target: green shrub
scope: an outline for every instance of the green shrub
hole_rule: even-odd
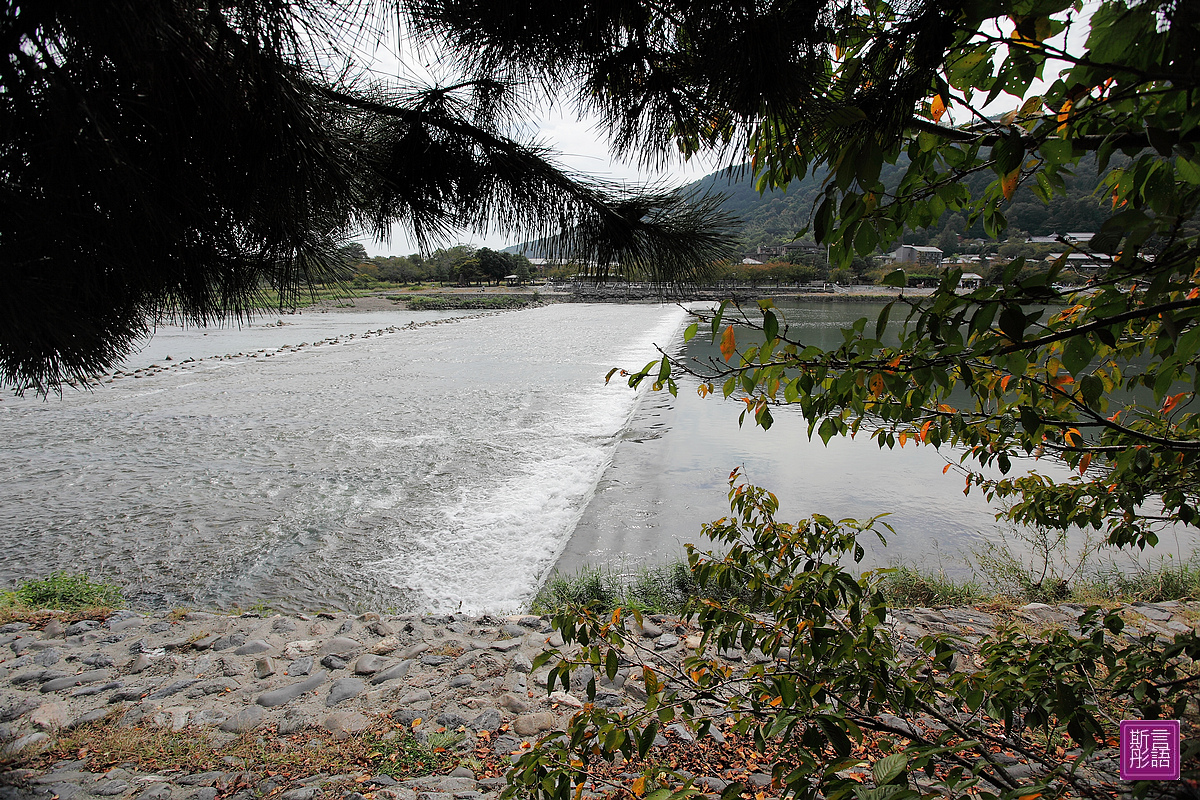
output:
[[[961,658],[962,640],[939,632],[901,641],[888,626],[889,603],[881,584],[892,571],[852,572],[843,565],[866,556],[858,538],[888,526],[876,519],[861,523],[816,515],[792,525],[775,521],[778,499],[764,489],[743,483],[731,475],[730,515],[702,528],[716,552],[688,548],[689,572],[697,585],[738,597],[735,603],[706,600],[689,605],[702,640],[678,665],[663,659],[622,621],[631,612],[569,607],[552,621],[568,648],[545,651],[532,662],[534,670],[548,664],[547,691],[572,685],[571,672],[582,668],[612,681],[621,669],[641,682],[647,697],[641,707],[613,709],[587,702],[561,732],[546,737],[516,758],[504,799],[570,800],[589,778],[589,763],[646,757],[666,726],[703,738],[718,724],[752,741],[757,754],[770,759],[773,784],[782,796],[799,800],[916,800],[923,797],[976,797],[1007,800],[1035,797],[1100,796],[1075,771],[1116,739],[1118,718],[1172,718],[1198,725],[1194,696],[1200,636],[1192,631],[1172,638],[1128,636],[1120,612],[1088,608],[1067,628],[1032,631],[1025,625],[1005,621],[979,639],[976,656]],[[683,800],[695,794],[690,774],[672,773],[668,786],[649,795],[650,800]],[[755,790],[735,781],[722,794],[729,800]],[[1189,739],[1182,759],[1195,759],[1200,746]],[[587,685],[588,701],[597,697],[596,680]],[[732,662],[714,656],[739,650]],[[875,744],[888,755],[876,759]]]

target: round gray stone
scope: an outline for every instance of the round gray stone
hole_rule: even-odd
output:
[[[270,708],[287,703],[316,688],[325,682],[328,674],[324,671],[320,671],[306,680],[278,689],[264,693],[257,698],[256,702],[261,706]]]
[[[361,693],[366,687],[366,682],[360,679],[347,677],[339,680],[334,683],[330,689],[330,693],[326,701],[326,707],[332,707]]]

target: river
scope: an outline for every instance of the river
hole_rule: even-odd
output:
[[[58,570],[82,571],[120,583],[134,604],[153,607],[250,605],[258,600],[287,610],[326,608],[513,612],[525,607],[549,570],[602,561],[624,563],[669,558],[725,508],[725,478],[734,466],[781,496],[787,515],[867,516],[887,511],[898,535],[872,561],[943,559],[953,570],[960,550],[998,535],[992,509],[978,496],[963,498],[961,479],[942,475],[943,457],[928,447],[881,452],[870,442],[834,439],[828,448],[808,441],[799,418],[783,412],[771,432],[738,426],[734,403],[701,399],[686,384],[677,399],[603,381],[612,366],[639,366],[655,356],[655,344],[679,349],[686,314],[675,306],[564,304],[492,315],[405,311],[304,313],[237,328],[207,330],[164,328],[110,381],[47,399],[5,397],[0,403],[1,580],[6,584]],[[796,323],[831,332],[867,307],[819,305],[796,311]]]

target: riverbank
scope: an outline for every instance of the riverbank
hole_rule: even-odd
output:
[[[899,298],[928,296],[934,290],[923,288],[899,289],[881,286],[837,286],[821,291],[805,287],[706,287],[664,294],[657,287],[619,283],[586,284],[575,287],[569,284],[550,285],[467,287],[432,287],[417,289],[388,289],[361,296],[324,298],[305,310],[320,312],[369,312],[411,308],[428,309],[458,309],[497,308],[506,301],[509,309],[563,302],[584,302],[591,303],[719,301],[729,299],[748,302],[764,298],[804,302],[885,302]],[[418,303],[410,306],[410,300]]]
[[[452,616],[247,613],[228,615],[191,611],[151,614],[121,611],[95,619],[44,612],[0,627],[0,796],[8,800],[89,800],[100,797],[140,800],[207,800],[262,797],[303,800],[325,797],[361,800],[490,800],[498,796],[508,764],[540,737],[562,728],[587,697],[582,687],[592,675],[578,675],[580,689],[546,693],[547,668],[531,668],[542,649],[563,644],[545,616]],[[906,656],[919,657],[912,643],[931,632],[959,636],[959,667],[978,661],[975,646],[1007,616],[1033,630],[1072,626],[1082,606],[1031,604],[1008,612],[960,608],[894,610],[887,624]],[[668,725],[650,753],[655,763],[676,763],[704,791],[719,792],[733,779],[772,797],[770,765],[731,757],[726,750],[744,745],[714,729],[713,740],[690,745],[691,734],[679,725]],[[655,615],[634,629],[642,644],[628,651],[612,681],[598,674],[596,704],[633,710],[645,696],[642,668],[676,664],[699,645],[698,631],[680,620]],[[1128,604],[1122,611],[1133,631],[1167,638],[1200,628],[1200,601]],[[1077,771],[1082,780],[1105,792],[1118,793],[1116,752],[1104,749]],[[637,780],[641,766],[629,763],[597,768],[582,795],[593,798]],[[719,655],[733,670],[744,670],[763,660],[762,654],[728,650]],[[1000,753],[1011,776],[1034,780],[1039,771],[1015,754]],[[936,720],[915,717],[898,723],[936,734]]]

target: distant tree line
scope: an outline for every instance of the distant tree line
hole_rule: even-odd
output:
[[[402,256],[369,256],[362,244],[352,243],[341,249],[347,268],[346,276],[358,287],[382,283],[402,283],[406,284],[435,282],[443,284],[464,285],[502,282],[507,276],[514,275],[519,283],[526,283],[534,274],[533,264],[524,255],[497,251],[487,248],[476,248],[463,244],[436,250],[428,256],[418,253]]]

